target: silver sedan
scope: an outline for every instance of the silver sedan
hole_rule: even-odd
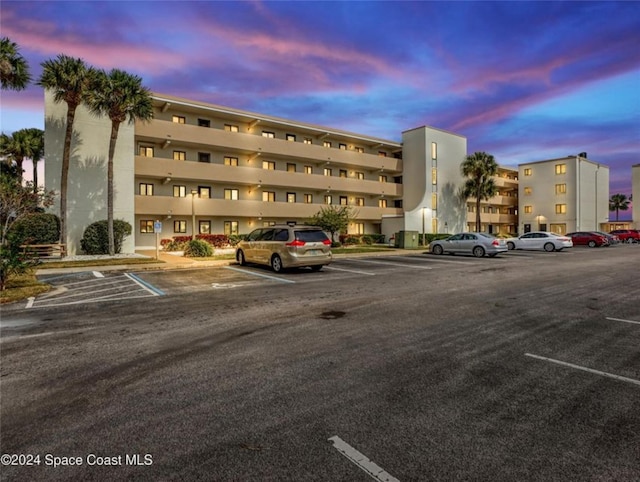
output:
[[[508,252],[508,248],[504,239],[499,239],[491,235],[483,233],[459,233],[442,240],[436,240],[430,243],[429,247],[432,254],[439,255],[445,253],[458,254],[472,254],[477,257],[482,257],[486,255],[493,257],[500,253]]]

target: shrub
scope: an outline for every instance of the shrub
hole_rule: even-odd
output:
[[[341,240],[342,243],[348,245],[353,245],[360,244],[360,238],[356,236],[348,235]]]
[[[60,220],[56,215],[49,213],[33,213],[24,216],[16,221],[11,227],[11,234],[13,238],[13,242],[18,245],[27,244],[47,244],[58,243],[60,238]]]
[[[368,245],[372,245],[373,244],[373,240],[372,236],[368,235],[363,235],[361,238],[361,242],[364,244]]]
[[[189,240],[186,245],[184,251],[184,255],[188,257],[208,257],[213,255],[213,249],[211,245],[207,242],[199,239]]]
[[[0,290],[4,292],[7,282],[11,277],[31,272],[40,262],[35,256],[27,252],[26,253],[15,243],[10,243],[0,247]]]
[[[108,231],[107,220],[102,220],[93,223],[86,228],[81,242],[81,247],[84,253],[91,255],[104,254],[109,254],[108,243]],[[132,231],[131,225],[127,222],[123,220],[114,220],[114,235],[115,253],[121,253],[122,244],[125,237],[131,235]]]

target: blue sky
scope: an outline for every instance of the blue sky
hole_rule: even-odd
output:
[[[384,2],[303,2],[114,1],[34,2],[3,0],[0,6],[2,34],[18,44],[36,78],[41,72],[40,63],[61,53],[83,58],[87,63],[105,69],[120,68],[141,76],[152,91],[338,128],[399,141],[403,131],[425,124],[466,135],[470,152],[481,150],[492,153],[500,164],[509,165],[587,152],[590,159],[611,166],[611,193],[631,194],[631,165],[640,163],[640,2]],[[43,91],[34,85],[24,92],[2,92],[1,129],[6,133],[25,127],[43,127]]]

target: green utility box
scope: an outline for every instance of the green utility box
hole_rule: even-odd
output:
[[[419,235],[418,231],[403,231],[396,232],[395,242],[395,246],[402,249],[418,248],[419,244]]]

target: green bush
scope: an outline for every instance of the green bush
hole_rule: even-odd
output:
[[[349,236],[345,236],[342,242],[347,245],[355,245],[360,244],[360,238],[356,236],[348,235]]]
[[[213,255],[213,248],[208,242],[198,239],[188,241],[184,250],[184,256],[191,257],[208,257]]]
[[[81,242],[81,247],[83,252],[90,255],[109,254],[108,243],[108,229],[107,220],[102,220],[93,223],[86,228]],[[132,231],[131,225],[127,222],[123,220],[114,220],[114,241],[115,253],[120,253],[122,248],[122,244],[125,237],[131,235]]]
[[[18,245],[27,244],[50,244],[59,242],[60,234],[60,220],[56,215],[49,213],[32,213],[26,215],[15,221],[11,228],[12,241]]]
[[[430,243],[435,240],[444,239],[452,235],[444,233],[426,233],[425,236],[425,245]]]
[[[361,242],[364,244],[368,245],[372,245],[373,243],[373,237],[369,235],[363,235],[361,238]]]

